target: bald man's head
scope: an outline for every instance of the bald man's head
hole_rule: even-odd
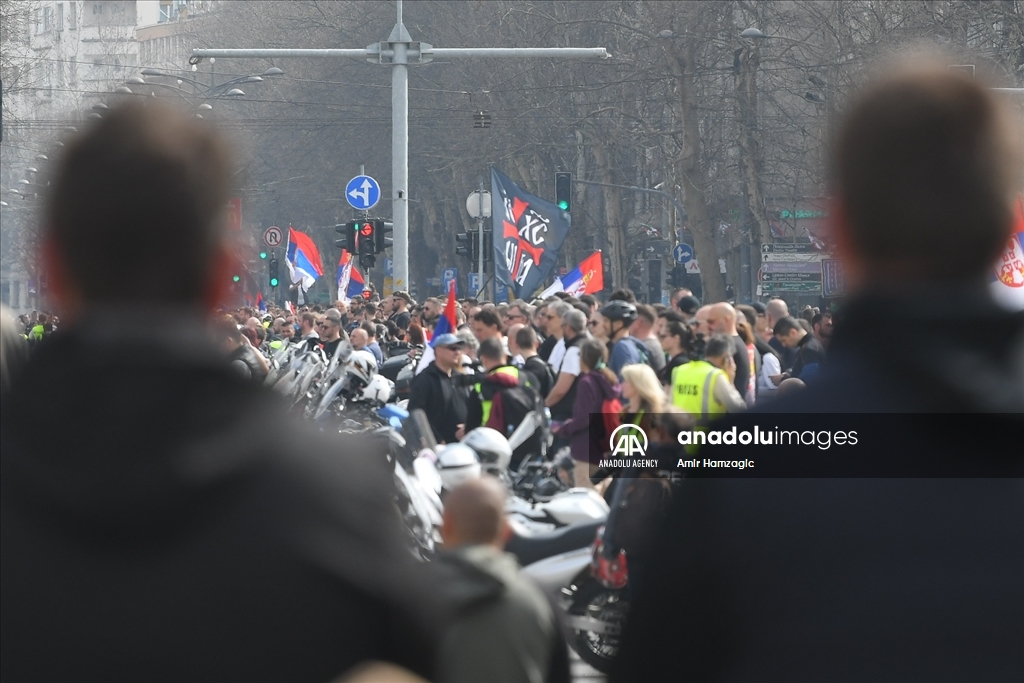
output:
[[[706,305],[699,308],[694,315],[690,322],[694,328],[695,333],[703,335],[706,338],[710,337],[710,332],[707,325],[708,317],[712,307],[711,305]]]
[[[486,476],[462,483],[447,495],[444,502],[443,524],[441,534],[446,548],[451,549],[467,545],[489,544],[502,548],[507,540],[509,532],[504,510],[506,497],[505,488],[493,477]]]
[[[770,328],[773,328],[775,323],[789,315],[788,306],[784,300],[780,299],[772,299],[766,305],[766,320]]]
[[[721,334],[728,336],[734,336],[737,334],[736,327],[737,314],[732,305],[726,302],[720,302],[710,306],[707,323],[711,332]]]

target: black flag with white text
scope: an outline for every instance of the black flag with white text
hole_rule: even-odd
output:
[[[554,269],[561,247],[570,228],[571,216],[553,203],[524,191],[498,170],[492,168],[492,221],[495,273],[496,280],[511,288],[516,298],[528,297],[541,287]]]

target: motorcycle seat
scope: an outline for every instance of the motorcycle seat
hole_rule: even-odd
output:
[[[512,553],[523,567],[538,561],[577,549],[589,547],[594,541],[598,529],[605,521],[582,522],[551,531],[530,536],[523,536],[513,533],[505,548],[506,552]]]

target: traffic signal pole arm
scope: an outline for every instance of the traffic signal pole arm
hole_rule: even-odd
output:
[[[593,181],[576,179],[574,178],[572,182],[587,185],[618,188],[638,192],[659,195],[669,199],[673,204],[679,215],[679,219],[684,219],[686,215],[685,209],[676,197],[664,191],[651,188],[646,188],[634,186],[630,186]]]

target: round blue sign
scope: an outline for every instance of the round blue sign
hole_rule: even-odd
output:
[[[692,260],[694,254],[693,249],[690,245],[681,243],[676,246],[673,250],[673,256],[675,261],[681,264],[685,264]]]
[[[376,180],[369,176],[363,175],[354,177],[348,183],[345,190],[345,196],[348,203],[354,208],[358,210],[368,210],[374,207],[380,199],[380,187]]]

